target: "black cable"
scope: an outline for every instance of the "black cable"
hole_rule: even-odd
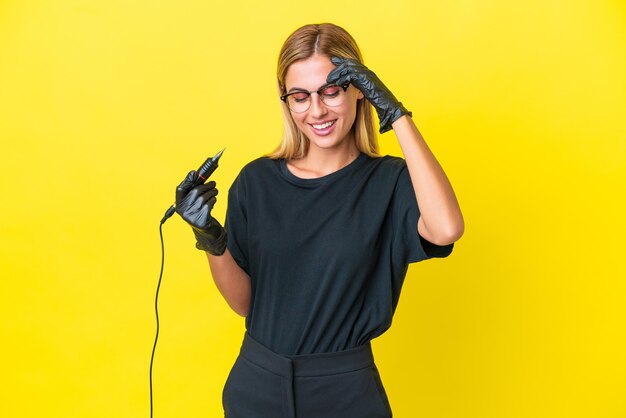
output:
[[[160,223],[159,227],[159,231],[161,243],[162,256],[160,273],[155,297],[156,330],[156,334],[153,347],[152,352],[150,363],[150,373],[149,371],[150,379],[150,418],[154,417],[153,416],[153,395],[152,374],[154,355],[158,339],[159,333],[159,324],[158,303],[158,299],[164,266],[164,244],[162,232],[162,226],[164,222],[165,218]]]
[[[162,231],[162,226],[168,218],[169,218],[174,214],[176,209],[174,203],[166,212],[160,222],[159,229],[161,244],[162,256],[160,273],[155,298],[156,332],[154,343],[151,356],[149,373],[150,387],[150,418],[153,418],[153,391],[152,376],[154,356],[157,344],[159,333],[159,325],[158,302],[159,293],[164,267],[164,243]],[[197,177],[192,186],[197,186],[201,184],[204,184],[209,177],[218,167],[218,162],[224,151],[223,149],[213,157],[209,157],[200,167],[197,171]]]

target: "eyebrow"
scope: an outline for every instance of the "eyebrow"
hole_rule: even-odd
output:
[[[296,91],[307,92],[309,91],[305,89],[298,87],[293,87],[286,92],[289,93]],[[324,88],[335,84],[333,83],[326,83],[315,90],[313,91],[318,91]]]

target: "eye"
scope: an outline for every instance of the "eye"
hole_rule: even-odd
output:
[[[299,103],[303,102],[307,100],[309,96],[309,93],[303,92],[298,92],[291,94],[289,97],[294,101],[297,103]]]
[[[341,90],[342,90],[341,87],[337,86],[329,86],[322,90],[321,94],[328,97],[335,97],[340,94]]]

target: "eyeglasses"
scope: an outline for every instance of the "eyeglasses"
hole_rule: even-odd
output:
[[[350,83],[347,83],[343,85],[328,84],[321,87],[316,91],[299,90],[280,96],[280,99],[287,104],[290,110],[296,113],[303,113],[310,109],[311,102],[311,93],[317,93],[320,97],[321,101],[327,106],[334,107],[342,105],[345,100],[346,95],[346,91]]]

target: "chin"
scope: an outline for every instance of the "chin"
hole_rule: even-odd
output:
[[[336,148],[341,145],[345,141],[334,138],[321,138],[313,136],[314,137],[308,137],[310,146],[314,146],[321,149],[331,149]]]
[[[312,132],[308,131],[306,136],[310,144],[319,148],[326,149],[330,149],[335,148],[341,145],[345,142],[349,132],[334,132],[333,134],[326,136],[319,136]]]

